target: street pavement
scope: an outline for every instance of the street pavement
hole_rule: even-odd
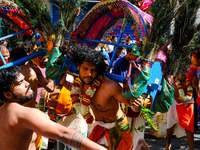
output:
[[[167,138],[157,138],[156,136],[152,136],[150,133],[150,128],[146,126],[145,137],[144,137],[146,142],[151,150],[165,150],[165,147],[167,143]],[[186,136],[181,138],[179,138],[179,139],[174,136],[172,138],[172,145],[171,150],[189,150],[188,141],[187,143],[187,138]],[[195,132],[194,133],[194,150],[200,150],[200,131],[199,133]]]

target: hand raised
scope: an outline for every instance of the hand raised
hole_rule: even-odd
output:
[[[140,110],[140,104],[143,100],[143,99],[140,95],[140,97],[134,100],[132,99],[130,99],[130,105],[132,106],[130,106],[133,111],[135,112],[139,112]]]

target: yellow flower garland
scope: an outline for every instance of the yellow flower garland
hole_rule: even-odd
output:
[[[78,77],[75,79],[71,90],[71,95],[70,95],[72,99],[73,106],[76,110],[76,111],[82,115],[85,120],[86,118],[86,122],[90,124],[93,122],[93,117],[89,111],[89,106],[91,102],[92,98],[96,91],[99,86],[101,85],[102,79],[103,76],[98,76],[89,87],[83,97],[80,96],[79,93],[80,88],[82,84],[82,82],[80,78]]]
[[[191,99],[193,95],[193,89],[191,85],[191,83],[186,77],[186,84],[187,90],[187,94],[185,95],[182,85],[178,79],[177,77],[175,80],[175,84],[177,87],[179,94],[179,96],[176,100],[178,103],[185,102]]]

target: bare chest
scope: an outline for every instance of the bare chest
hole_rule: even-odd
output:
[[[19,128],[14,128],[13,126],[13,129],[9,130],[8,129],[3,131],[1,127],[0,130],[1,134],[0,136],[0,140],[1,150],[31,150],[35,150],[35,143],[37,136],[37,134],[31,131],[25,131],[25,132]]]

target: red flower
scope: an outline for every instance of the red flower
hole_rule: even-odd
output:
[[[78,86],[78,83],[74,82],[73,81],[73,86],[76,87]]]
[[[73,32],[71,35],[72,39],[76,34],[76,32]]]
[[[88,124],[91,124],[92,123],[94,119],[92,115],[90,118],[86,120],[87,125]]]
[[[82,100],[81,103],[85,106],[89,106],[90,104]]]
[[[92,88],[90,89],[94,89],[95,88],[94,85],[89,86]]]
[[[70,94],[70,97],[75,97],[79,95],[76,94]]]
[[[115,30],[119,30],[119,27],[116,27]]]
[[[86,94],[85,93],[84,97],[91,100],[91,96]]]
[[[72,102],[74,104],[79,103],[81,102],[77,99]]]

